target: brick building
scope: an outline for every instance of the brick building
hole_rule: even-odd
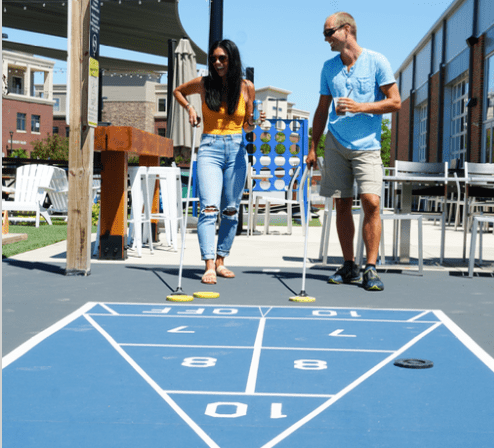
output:
[[[121,71],[113,70],[104,72],[102,79],[102,94],[103,98],[102,121],[117,126],[131,126],[148,132],[165,136],[166,130],[166,116],[167,84],[160,84],[161,73],[149,72],[132,73]],[[55,102],[53,116],[53,132],[63,136],[68,136],[69,129],[65,121],[67,102],[67,92],[66,85],[55,84],[54,89],[54,98]]]
[[[438,20],[406,59],[395,74],[402,99],[402,109],[392,115],[391,161],[397,160],[428,161],[458,161],[461,167],[464,161],[494,163],[493,139],[494,125],[494,2],[490,0],[455,0]]]
[[[33,148],[30,142],[45,138],[52,130],[54,101],[53,96],[53,72],[54,62],[38,58],[30,54],[12,51],[2,51],[2,71],[3,75],[2,96],[2,152],[4,156],[10,155],[12,151],[23,149],[29,155]]]

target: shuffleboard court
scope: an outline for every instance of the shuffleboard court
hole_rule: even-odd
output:
[[[326,447],[494,447],[494,361],[440,310],[369,309],[355,308],[240,306],[201,304],[169,304],[89,303],[3,357],[3,444],[7,447],[122,447],[213,448]]]

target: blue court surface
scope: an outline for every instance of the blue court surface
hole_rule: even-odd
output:
[[[113,447],[219,448],[320,447],[494,447],[494,361],[441,311],[299,307],[217,306],[208,304],[137,304],[89,303],[10,353],[3,360],[3,446],[8,448]],[[433,367],[420,369],[395,366],[396,359],[432,360]]]

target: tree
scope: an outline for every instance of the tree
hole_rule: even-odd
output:
[[[324,133],[323,133],[320,138],[319,143],[316,149],[316,153],[317,157],[324,157],[324,153],[325,143],[326,134]],[[312,141],[312,128],[309,128],[309,148],[311,147]]]
[[[384,166],[390,166],[390,157],[391,137],[390,120],[387,118],[383,118],[381,126],[381,155]],[[323,133],[319,142],[316,152],[318,157],[320,156],[324,157],[324,150],[326,134]],[[311,146],[312,140],[312,127],[309,130],[309,147]]]
[[[42,140],[37,140],[30,143],[34,146],[34,150],[31,153],[31,158],[36,158],[45,160],[49,159],[56,160],[68,160],[69,148],[69,139],[60,137],[57,133],[53,135],[48,135],[48,137]]]
[[[391,137],[390,120],[387,118],[383,118],[381,126],[381,156],[383,163],[384,167],[390,167],[390,157]]]

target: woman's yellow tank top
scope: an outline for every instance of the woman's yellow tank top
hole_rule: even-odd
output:
[[[241,92],[236,112],[232,115],[228,115],[227,110],[227,102],[222,103],[218,112],[210,110],[205,102],[203,102],[202,107],[204,126],[203,132],[207,134],[224,135],[241,134],[246,110],[243,94]]]

